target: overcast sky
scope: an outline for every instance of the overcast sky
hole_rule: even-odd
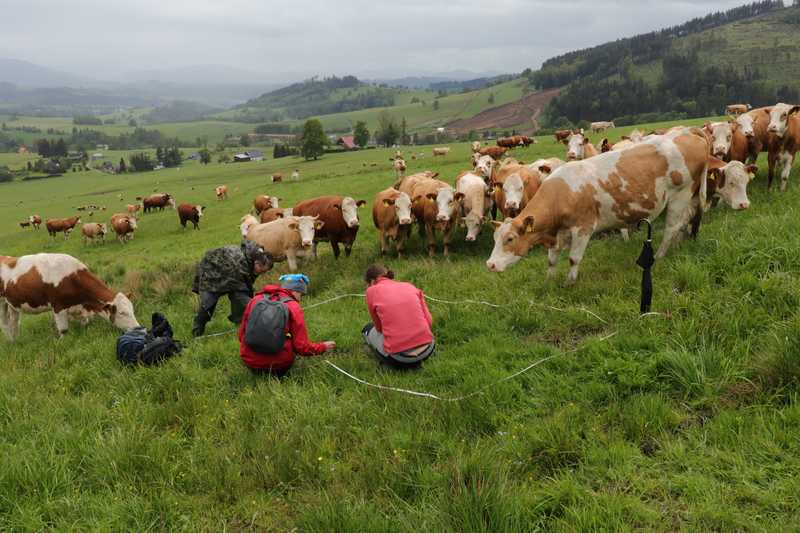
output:
[[[1,0],[0,5],[0,57],[14,58],[99,78],[116,78],[126,71],[148,70],[187,65],[228,65],[262,73],[267,78],[351,73],[364,77],[418,75],[456,70],[515,72],[540,65],[543,60],[560,53],[679,23],[694,17],[743,4],[747,0],[591,0],[405,0],[386,2],[379,0],[144,0]]]

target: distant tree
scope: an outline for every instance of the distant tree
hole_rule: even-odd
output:
[[[435,101],[434,99],[433,107],[432,105],[434,111],[438,111],[440,107],[440,105],[438,99],[436,99]]]
[[[231,158],[230,158],[229,154],[222,152],[218,157],[218,163],[222,163],[222,164],[230,162]]]
[[[127,166],[125,161],[124,158],[121,158],[119,164],[119,173],[123,173],[127,172]]]
[[[32,162],[30,161],[28,161],[26,167],[28,171],[32,171],[33,167]]]
[[[155,162],[150,158],[149,154],[144,152],[140,152],[130,156],[130,166],[134,172],[139,172],[152,171],[155,166]]]
[[[196,145],[199,147],[207,148],[209,140],[207,135],[204,135],[196,138]]]
[[[405,117],[403,117],[401,122],[400,131],[400,142],[402,145],[406,145],[410,144],[410,140],[407,131],[407,122]]]
[[[206,148],[204,147],[198,152],[200,159],[201,164],[202,164],[206,165],[210,163],[212,159],[212,155],[210,151]]]
[[[384,110],[378,116],[378,129],[375,134],[378,143],[388,147],[393,145],[397,140],[399,132],[395,119],[389,112]]]
[[[52,156],[51,145],[48,139],[40,139],[36,141],[36,150],[39,155],[44,158]]]
[[[7,166],[0,166],[0,182],[9,182],[13,180],[13,175],[12,173]]]
[[[128,122],[128,125],[135,128],[138,127],[138,124],[135,118],[131,118]]]
[[[239,144],[244,147],[249,147],[250,145],[250,140],[248,135],[247,134],[243,134],[240,136],[240,140]]]
[[[366,122],[362,121],[358,121],[355,126],[353,134],[355,144],[362,148],[363,148],[367,145],[369,141],[370,135]]]
[[[61,157],[66,157],[67,153],[67,147],[65,142],[63,138],[59,138],[58,141],[51,145],[51,155]]]
[[[161,146],[157,146],[155,156],[157,164],[158,163],[163,163],[164,157],[164,150]]]
[[[489,103],[490,105],[495,103],[495,96],[493,92],[489,94],[487,101],[488,105]]]
[[[328,142],[321,122],[316,119],[308,119],[304,126],[300,141],[301,146],[300,151],[301,155],[307,160],[312,158],[316,160],[320,156],[324,153],[324,149]]]
[[[163,149],[163,157],[162,164],[166,167],[176,167],[181,165],[183,157],[182,152],[177,145],[169,147]]]

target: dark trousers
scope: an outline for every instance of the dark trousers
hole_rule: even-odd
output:
[[[205,325],[212,319],[218,300],[226,294],[230,302],[231,310],[228,320],[235,324],[240,324],[244,311],[252,296],[249,292],[241,291],[226,293],[220,293],[203,291],[199,293],[200,301],[199,309],[194,321],[192,332],[193,336],[197,337],[204,334]]]
[[[433,342],[420,352],[416,354],[400,353],[388,353],[384,348],[384,339],[382,333],[378,332],[372,323],[368,323],[362,330],[362,335],[367,345],[372,353],[382,364],[396,368],[411,369],[416,369],[421,367],[423,361],[432,355],[435,351],[435,341]]]
[[[290,366],[279,368],[272,367],[259,369],[249,368],[253,374],[258,375],[263,375],[272,376],[277,378],[281,378],[285,376],[290,370],[293,365]]]

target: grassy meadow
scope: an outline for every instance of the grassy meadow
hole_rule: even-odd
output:
[[[787,193],[766,192],[766,164],[750,187],[751,209],[740,213],[721,206],[706,215],[698,240],[682,242],[654,267],[654,315],[638,317],[640,232],[625,243],[616,234],[592,240],[575,286],[563,287],[568,265],[563,257],[556,279],[546,278],[546,253],[540,248],[503,275],[488,272],[484,264],[492,248],[491,230],[467,244],[460,229],[450,259],[428,257],[415,231],[407,259],[384,258],[397,274],[440,300],[486,300],[506,307],[430,303],[439,350],[419,372],[403,373],[379,369],[363,348],[359,330],[369,319],[363,299],[344,299],[306,311],[312,339],[338,341],[330,361],[371,382],[452,397],[476,391],[542,358],[556,356],[531,371],[461,402],[445,402],[365,388],[314,358],[301,359],[285,380],[254,376],[240,363],[235,335],[188,341],[197,299],[190,291],[194,265],[208,248],[239,242],[238,222],[260,192],[281,197],[285,206],[322,194],[345,194],[368,201],[352,257],[336,260],[323,242],[319,259],[302,268],[313,280],[306,306],[346,293],[363,293],[362,271],[381,258],[370,212],[373,195],[394,183],[388,150],[370,150],[305,161],[290,158],[229,165],[188,163],[181,168],[113,177],[95,171],[24,183],[0,184],[0,255],[61,251],[79,257],[114,288],[131,293],[142,324],[156,311],[164,312],[187,348],[160,368],[124,368],[114,359],[116,329],[98,320],[57,340],[51,315],[24,316],[17,343],[0,338],[0,530],[381,531],[609,531],[614,530],[787,531],[800,524],[800,235],[797,231],[800,191],[796,168]],[[33,212],[48,218],[70,216],[80,204],[106,205],[108,210],[83,219],[105,221],[137,196],[157,191],[208,206],[199,231],[181,230],[175,211],[143,215],[133,242],[84,246],[77,231],[67,241],[16,225]],[[426,155],[409,163],[409,173],[431,168],[449,182],[469,166],[469,146],[460,142],[446,158],[432,158],[429,146],[403,150]],[[550,138],[539,138],[540,143],[513,153],[525,162],[566,152]],[[206,333],[227,331],[227,301],[223,300]],[[288,173],[299,168],[301,182],[268,183],[272,172]],[[212,188],[228,183],[231,199],[218,203]],[[281,263],[257,283],[274,282],[287,268]],[[662,224],[656,224],[655,245],[661,241]],[[632,129],[610,131],[612,140]]]

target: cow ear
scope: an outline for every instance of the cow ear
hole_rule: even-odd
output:
[[[296,230],[299,228],[299,224],[298,223],[293,221],[294,222],[290,222],[288,226],[291,230]]]
[[[756,165],[751,164],[746,166],[746,171],[747,171],[749,175],[751,180],[755,178],[758,171],[758,166]]]
[[[395,200],[393,199],[384,199],[383,201],[383,205],[387,207],[395,204]]]
[[[492,220],[491,223],[495,228],[500,228],[503,224],[504,223],[496,220]]]
[[[552,171],[551,167],[547,165],[541,165],[537,168],[540,172],[541,173],[550,174]]]
[[[426,198],[433,201],[436,200],[437,196],[437,194],[435,193],[428,193],[426,196]]]
[[[439,174],[438,172],[434,172],[431,177],[432,178],[436,178],[440,175]]]
[[[800,112],[800,105],[795,105],[789,110],[788,115],[791,115]]]
[[[566,139],[562,139],[561,141],[564,145],[568,145],[569,144],[569,140],[567,137]]]
[[[339,204],[334,204],[333,207],[338,210],[341,210],[341,205]]]
[[[454,195],[454,200],[458,202],[462,201],[463,200],[465,196],[463,193],[459,192]]]
[[[534,217],[531,215],[527,215],[522,221],[522,233],[532,233],[534,230]]]
[[[583,144],[586,145],[590,144],[590,141],[588,137],[584,137]]]
[[[315,220],[314,225],[315,230],[318,230],[323,228],[325,224],[325,222],[321,220]]]
[[[361,207],[367,204],[368,203],[364,200],[358,200],[356,203],[357,207]]]
[[[767,108],[763,108],[762,110],[765,114],[770,115],[772,111],[772,107],[765,107]]]
[[[708,161],[708,165],[709,171],[722,168],[726,166],[725,162],[713,156],[709,156]]]

